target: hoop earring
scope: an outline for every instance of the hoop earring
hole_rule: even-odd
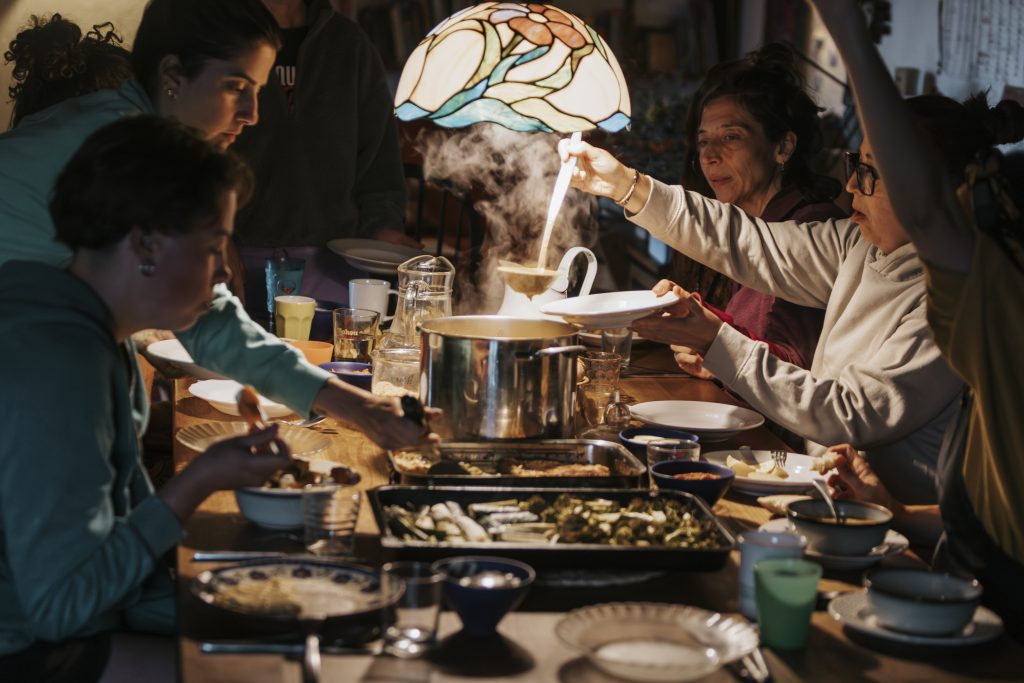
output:
[[[784,161],[778,164],[777,171],[779,175],[783,175],[784,174],[786,169],[786,165]]]
[[[155,274],[156,270],[155,264],[147,262],[139,263],[138,267],[140,274],[145,277],[151,277]]]

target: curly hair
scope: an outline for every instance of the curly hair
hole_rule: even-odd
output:
[[[171,119],[152,115],[135,115],[122,118],[97,130],[89,136],[67,164],[57,180],[49,207],[58,239],[73,249],[101,249],[117,243],[134,228],[167,234],[184,234],[213,225],[220,217],[223,198],[228,191],[237,192],[239,207],[250,197],[253,184],[251,171],[237,155],[220,150],[200,138],[195,131]]]
[[[14,127],[25,117],[47,108],[61,101],[106,88],[117,88],[131,78],[130,53],[122,47],[123,40],[111,22],[100,24],[84,35],[78,25],[55,12],[49,19],[33,15],[28,26],[20,31],[4,53],[5,63],[13,63],[13,83],[8,90],[14,105],[11,122]]]

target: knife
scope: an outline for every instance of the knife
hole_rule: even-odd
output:
[[[193,562],[233,562],[257,559],[271,559],[300,558],[304,554],[294,553],[255,551],[198,551],[193,554],[192,559]]]
[[[241,641],[224,641],[210,642],[199,642],[199,650],[205,654],[263,654],[280,655],[292,657],[302,657],[305,647],[304,643],[284,643]],[[381,647],[377,643],[365,646],[349,646],[322,644],[320,650],[322,654],[333,655],[356,655],[375,656],[381,653]]]

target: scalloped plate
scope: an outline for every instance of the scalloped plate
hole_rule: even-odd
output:
[[[592,663],[608,673],[625,678],[644,681],[685,681],[708,675],[723,665],[742,658],[758,647],[758,635],[756,629],[744,619],[739,619],[693,607],[671,604],[639,602],[621,602],[593,605],[571,611],[555,625],[555,633],[570,648],[583,652]],[[715,650],[715,657],[702,656],[707,649]],[[656,651],[666,656],[651,658]]]
[[[248,433],[248,425],[244,422],[206,422],[190,425],[179,430],[176,437],[180,443],[193,450],[204,451],[218,441]],[[325,435],[309,429],[279,424],[278,436],[290,447],[292,457],[305,457],[327,450],[330,446],[330,440]]]
[[[356,238],[332,239],[327,244],[328,249],[341,256],[353,267],[375,274],[392,275],[396,274],[399,265],[411,258],[426,254],[424,250],[380,240]]]
[[[764,417],[752,410],[733,405],[702,401],[670,400],[662,400],[639,403],[629,407],[633,417],[647,424],[680,429],[698,434],[702,443],[706,443],[725,440],[740,432],[761,426],[764,422]]]

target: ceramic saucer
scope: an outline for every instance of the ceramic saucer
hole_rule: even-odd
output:
[[[980,644],[996,639],[1003,631],[1002,621],[994,612],[982,606],[978,607],[971,623],[958,633],[943,636],[921,635],[893,631],[878,624],[875,615],[869,606],[864,591],[839,596],[830,602],[828,608],[829,614],[844,625],[854,631],[883,640],[910,645],[958,647]]]

